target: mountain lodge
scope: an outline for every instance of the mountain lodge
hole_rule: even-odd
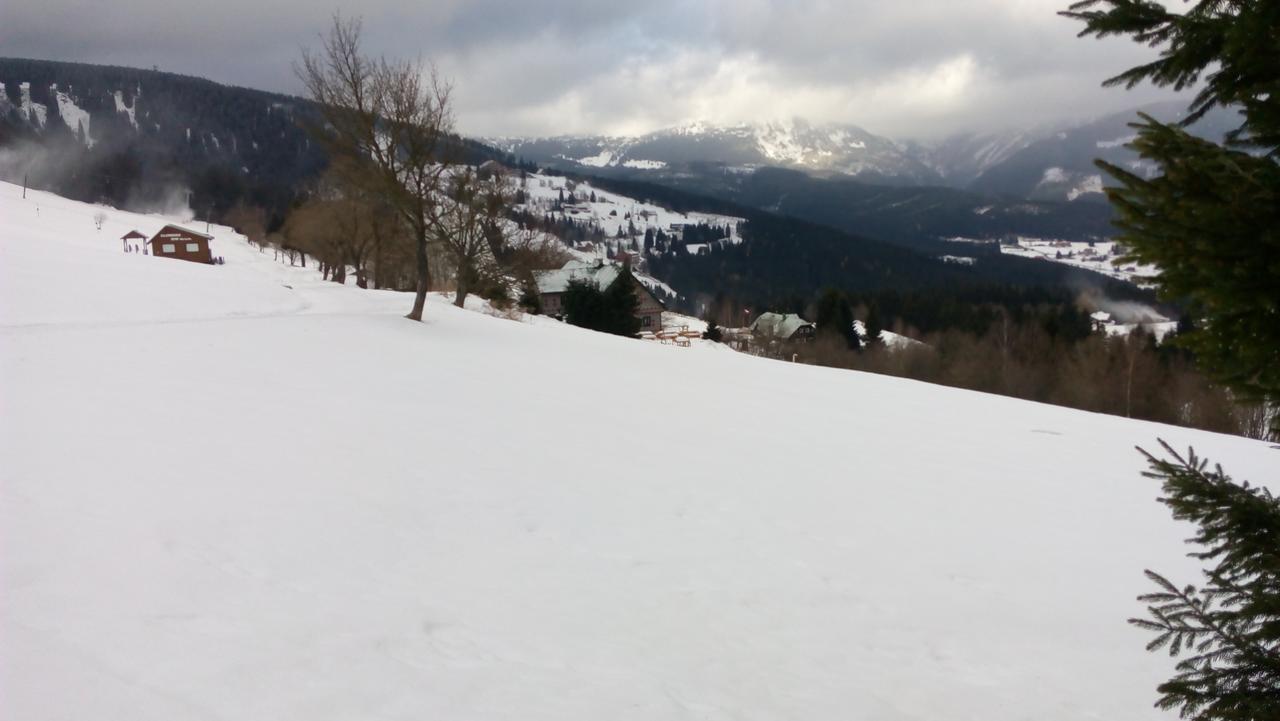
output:
[[[152,256],[167,257],[194,262],[210,264],[214,263],[209,244],[212,236],[170,224],[165,226],[146,243],[151,247]]]

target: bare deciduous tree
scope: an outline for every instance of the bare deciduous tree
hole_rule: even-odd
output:
[[[452,127],[449,84],[441,79],[433,65],[423,68],[420,63],[368,57],[361,52],[361,21],[336,17],[318,52],[306,50],[295,70],[313,100],[319,105],[325,126],[315,132],[334,158],[352,158],[350,166],[361,170],[351,181],[382,197],[406,222],[415,240],[416,294],[408,319],[421,320],[430,283],[430,267],[427,244],[435,229],[439,191],[450,164],[447,149]]]
[[[249,205],[240,201],[223,215],[222,221],[243,235],[251,242],[258,245],[261,253],[265,251],[267,232],[266,228],[267,224],[266,212],[262,208]]]
[[[455,306],[462,307],[468,292],[485,280],[494,280],[500,274],[494,249],[505,245],[507,235],[515,227],[505,217],[510,204],[510,193],[506,178],[499,172],[482,177],[468,167],[451,175],[447,196],[438,206],[437,238],[456,268]]]

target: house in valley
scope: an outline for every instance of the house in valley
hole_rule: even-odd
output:
[[[622,265],[599,260],[593,261],[571,260],[560,269],[538,272],[535,276],[542,312],[551,316],[560,317],[564,314],[563,298],[571,282],[578,281],[595,283],[601,290],[607,289],[624,277]],[[624,276],[629,279],[638,302],[635,314],[643,331],[661,330],[664,305],[647,286],[628,273]]]
[[[170,224],[165,226],[147,241],[151,254],[158,257],[164,257],[209,264],[214,262],[210,247],[212,236]]]
[[[759,344],[807,342],[813,339],[816,333],[816,327],[814,323],[807,321],[795,314],[784,314],[769,312],[761,315],[751,324],[750,329],[754,341]]]

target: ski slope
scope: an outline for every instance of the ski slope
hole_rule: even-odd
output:
[[[92,227],[95,208],[0,183],[0,718],[17,720],[424,719],[553,721],[850,719],[871,721],[1172,720],[1150,706],[1171,661],[1143,652],[1144,635],[1127,627],[1146,566],[1192,581],[1182,542],[1190,530],[1169,520],[1133,444],[1193,444],[1242,479],[1273,479],[1280,453],[1266,444],[866,374],[784,363],[703,347],[684,349],[600,335],[545,320],[519,322],[454,308],[433,297],[424,324],[404,320],[408,297],[323,283],[313,271],[280,265],[223,227],[210,228],[222,267],[123,253],[116,237],[135,227],[147,234],[166,221],[112,210],[101,233]]]

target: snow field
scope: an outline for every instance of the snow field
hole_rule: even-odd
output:
[[[101,235],[92,228],[94,208],[0,184],[0,666],[0,718],[263,719],[747,719],[986,720],[1173,719],[1150,706],[1172,663],[1142,650],[1146,637],[1126,626],[1149,566],[1186,581],[1196,579],[1181,542],[1190,530],[1170,520],[1132,445],[1192,444],[1240,478],[1269,481],[1280,455],[1266,444],[878,376],[777,362],[700,347],[680,349],[596,334],[543,319],[516,323],[431,300],[425,324],[407,321],[408,296],[324,284],[313,271],[281,266],[225,228],[211,227],[223,267],[121,253],[118,237],[132,226],[147,234],[166,220],[110,210]]]

